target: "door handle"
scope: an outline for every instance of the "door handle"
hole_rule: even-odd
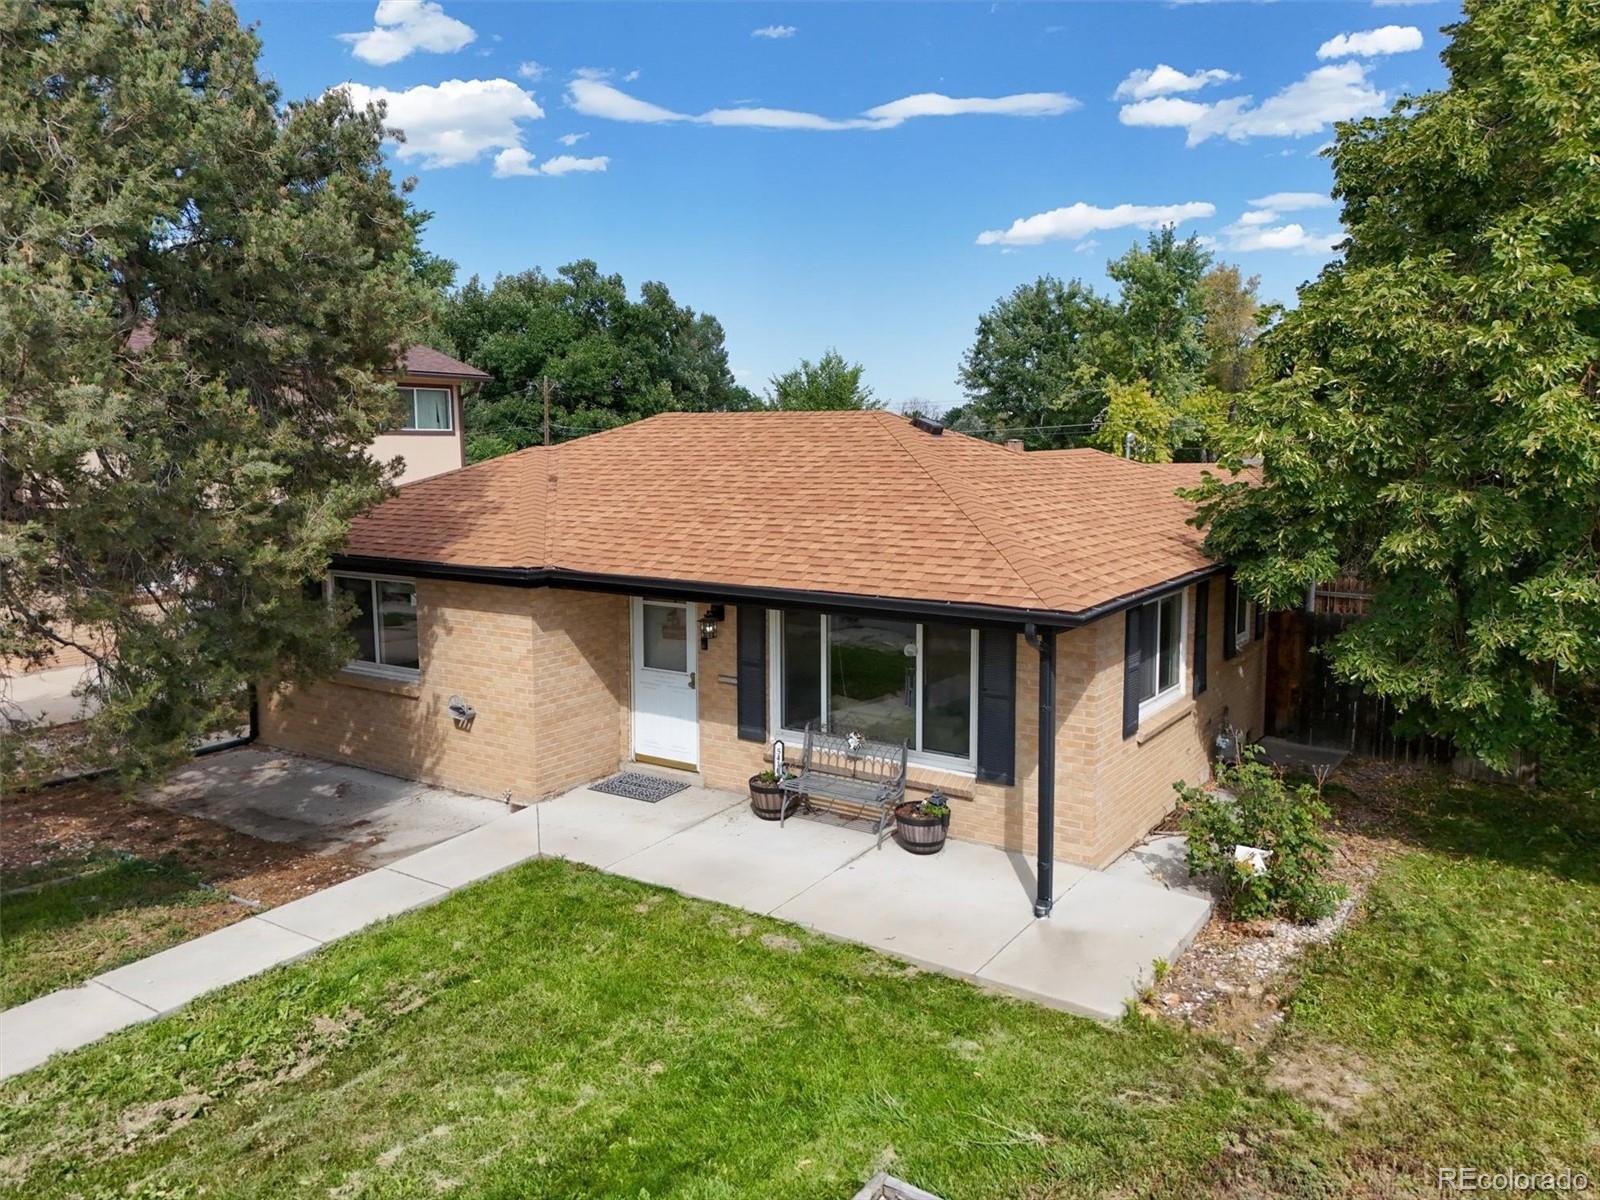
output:
[[[689,690],[695,690],[696,686],[696,672],[689,672],[688,684]]]

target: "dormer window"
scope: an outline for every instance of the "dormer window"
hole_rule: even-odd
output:
[[[402,429],[408,431],[436,432],[453,430],[453,395],[449,388],[402,386],[399,390],[405,417]]]

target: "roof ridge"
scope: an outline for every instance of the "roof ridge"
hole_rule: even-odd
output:
[[[985,527],[968,509],[966,504],[922,461],[915,443],[906,440],[901,434],[902,430],[914,432],[908,421],[903,422],[890,413],[882,412],[882,416],[889,418],[888,428],[891,436],[910,459],[946,497],[1006,564],[1021,583],[1030,591],[1043,607],[1047,607],[1039,588],[1031,577],[1021,569],[1002,546],[998,544]]]

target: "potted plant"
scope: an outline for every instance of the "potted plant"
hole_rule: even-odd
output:
[[[784,776],[771,770],[765,770],[749,778],[749,787],[751,810],[759,818],[765,820],[777,820],[784,815],[785,805],[792,806],[795,798],[782,790]]]
[[[935,791],[924,800],[903,802],[895,807],[895,838],[904,849],[915,854],[934,854],[940,851],[945,843],[951,812],[946,798],[941,792]]]

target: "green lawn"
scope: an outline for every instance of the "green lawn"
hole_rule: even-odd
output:
[[[157,860],[97,853],[91,856],[62,859],[6,878],[9,894],[0,901],[0,1008],[10,1007],[158,951],[248,914],[219,891],[203,887],[197,874],[170,858]]]
[[[1094,1194],[1437,1194],[1423,1168],[1458,1159],[1485,1167],[1579,1165],[1596,1157],[1600,1104],[1600,892],[1591,819],[1442,781],[1409,832],[1415,845],[1388,863],[1361,921],[1309,964],[1285,1030],[1259,1059],[1144,1019],[1109,1028],[999,997],[786,927],[560,862],[536,862],[150,1025],[128,1031],[0,1087],[0,1185],[30,1196],[614,1196],[643,1197],[844,1196],[881,1165],[953,1199]]]

